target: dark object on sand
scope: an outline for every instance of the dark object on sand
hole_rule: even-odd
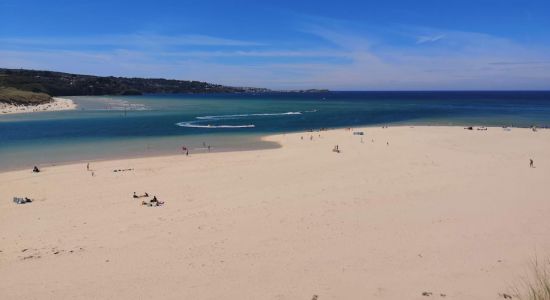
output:
[[[13,197],[13,202],[17,204],[21,204],[32,203],[33,201],[32,199],[25,197],[24,198],[18,197]]]
[[[134,198],[138,198],[149,197],[148,193],[146,192],[142,195],[137,195],[136,192],[134,192],[133,197]]]
[[[145,205],[150,207],[157,206],[161,206],[165,203],[163,201],[159,201],[156,197],[155,195],[149,202],[145,201],[142,201],[142,205]]]
[[[472,130],[473,130],[473,127],[469,126],[471,127],[466,127],[463,129]]]
[[[40,171],[40,169],[36,166],[33,167],[33,172],[35,173],[39,173]]]

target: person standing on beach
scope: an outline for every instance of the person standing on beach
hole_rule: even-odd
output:
[[[91,170],[90,169],[90,165],[91,164],[87,163],[87,171]]]
[[[533,159],[530,159],[530,168],[534,168],[534,163]]]

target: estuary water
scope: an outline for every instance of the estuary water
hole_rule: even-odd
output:
[[[189,149],[191,153],[204,152],[211,146],[211,151],[225,151],[276,147],[276,145],[258,140],[262,135],[322,128],[391,125],[447,125],[468,126],[473,125],[494,126],[543,127],[550,126],[550,92],[328,92],[320,93],[218,94],[214,95],[165,95],[68,97],[77,103],[78,109],[74,111],[50,112],[0,116],[0,170],[26,168],[36,165],[49,165],[69,162],[140,156],[182,153],[182,147]]]

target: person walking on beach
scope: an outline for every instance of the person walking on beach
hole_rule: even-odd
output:
[[[534,168],[534,163],[533,159],[530,159],[530,168]]]

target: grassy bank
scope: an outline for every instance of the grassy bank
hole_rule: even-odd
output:
[[[32,92],[28,91],[24,91],[13,88],[4,88],[0,87],[0,103],[6,103],[16,105],[35,105],[47,103],[53,99],[48,95],[49,94]]]

